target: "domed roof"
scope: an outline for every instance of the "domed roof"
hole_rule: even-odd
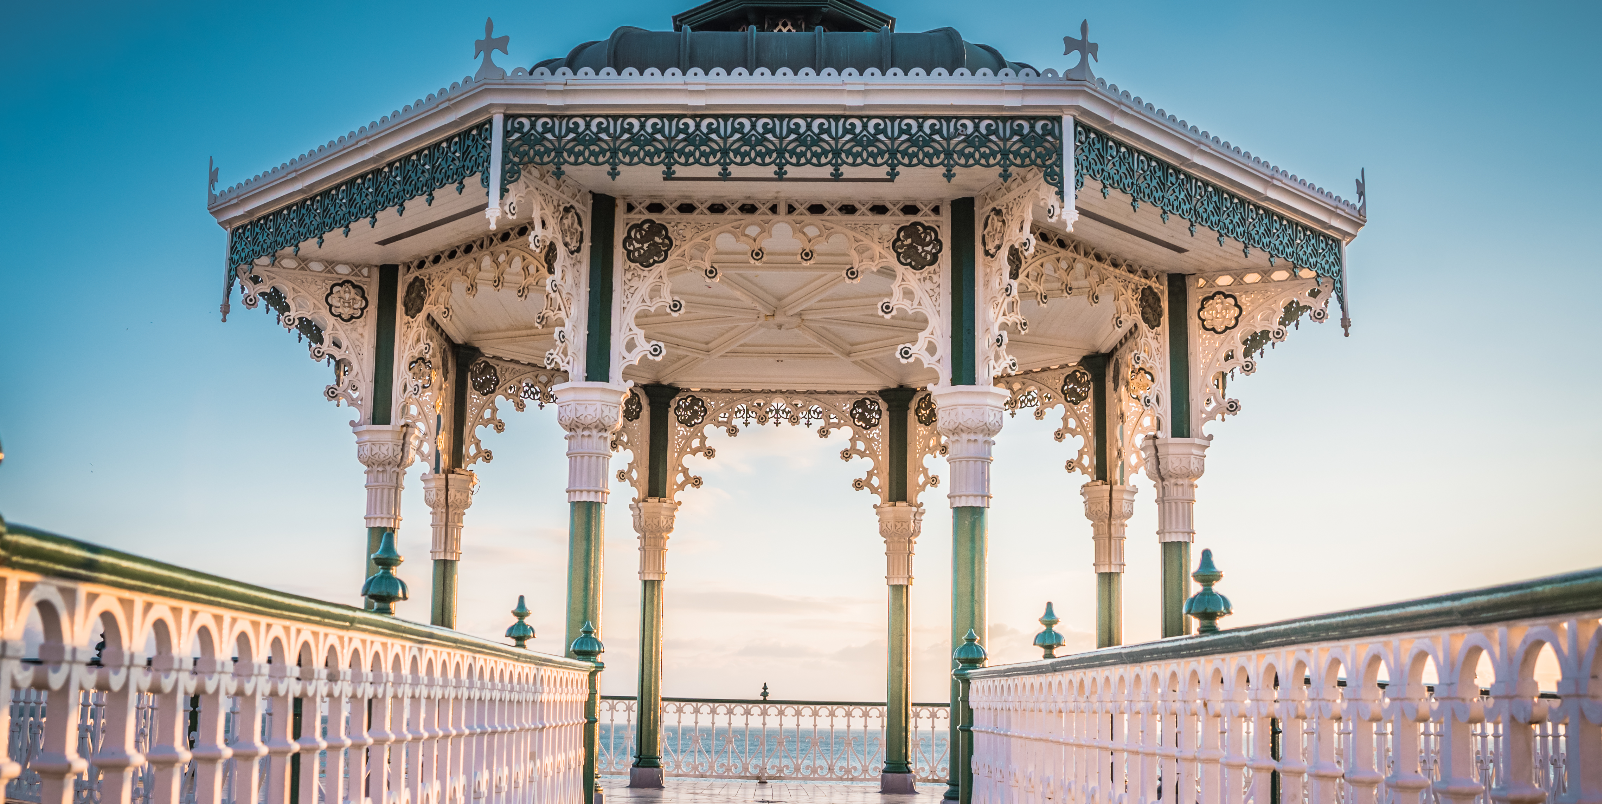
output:
[[[860,73],[872,68],[883,73],[891,69],[932,71],[1024,69],[1028,64],[1009,62],[993,47],[964,41],[956,30],[947,27],[920,33],[894,33],[895,18],[853,0],[817,0],[813,3],[777,0],[716,0],[674,16],[675,31],[653,31],[627,26],[616,29],[606,41],[586,42],[574,48],[567,57],[543,60],[534,67],[601,70],[610,67],[617,71],[677,68],[684,73],[695,67],[707,72],[719,67],[726,71],[789,68],[792,72],[854,69]]]

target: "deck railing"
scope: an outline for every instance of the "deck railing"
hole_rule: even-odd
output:
[[[666,776],[739,779],[833,781],[879,781],[885,758],[883,731],[885,703],[740,699],[663,698],[661,721],[662,768]],[[945,782],[948,768],[948,704],[914,704],[912,710],[912,763],[916,782]],[[629,697],[604,696],[601,702],[601,774],[628,774],[635,752],[636,699]]]
[[[507,804],[587,801],[585,713],[593,664],[543,655],[358,609],[252,587],[25,528],[0,524],[0,589],[5,641],[0,643],[0,695],[12,702],[0,715],[9,748],[0,766],[7,801],[67,804],[457,804],[484,798]]]
[[[1132,804],[1465,804],[1565,802],[1590,803],[1600,801],[1600,573],[1593,571],[1355,611],[1080,654],[1071,657],[969,671],[973,778],[964,793],[975,804],[1128,802]],[[1541,693],[1536,676],[1543,665],[1559,671],[1554,691]]]

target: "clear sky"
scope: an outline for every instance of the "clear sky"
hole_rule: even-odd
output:
[[[1236,611],[1231,627],[1600,565],[1600,8],[1598,3],[985,2],[879,0],[904,32],[950,26],[1016,60],[1064,70],[1060,39],[1089,17],[1100,76],[1346,197],[1367,169],[1370,223],[1349,252],[1354,333],[1345,340],[1335,323],[1303,327],[1231,388],[1246,411],[1218,425],[1198,495],[1198,547],[1213,547]],[[5,82],[0,265],[0,514],[14,521],[275,588],[355,603],[361,580],[363,478],[347,424],[352,414],[321,400],[328,370],[258,309],[217,321],[225,236],[203,209],[209,155],[228,186],[467,76],[487,14],[511,37],[509,65],[529,65],[628,24],[665,30],[681,3],[8,3],[0,13],[0,74]],[[776,696],[882,699],[885,571],[873,513],[832,444],[797,431],[771,429],[720,443],[703,489],[687,492],[669,558],[665,694],[746,697],[768,681]],[[1002,660],[1025,658],[1043,602],[1053,600],[1075,647],[1090,645],[1094,611],[1091,537],[1064,446],[1029,417],[1009,421],[996,446],[991,534],[991,653]],[[468,518],[462,576],[464,630],[498,638],[518,594],[527,594],[540,651],[560,652],[567,522],[563,444],[553,411],[531,409],[485,440],[495,454]],[[915,566],[915,699],[944,700],[950,519],[942,489],[931,495]],[[638,594],[627,490],[619,486],[608,509],[604,692],[633,692]],[[1156,639],[1159,568],[1151,487],[1144,478],[1127,548],[1126,640]],[[429,520],[413,467],[400,543],[414,596],[402,616],[427,619]]]

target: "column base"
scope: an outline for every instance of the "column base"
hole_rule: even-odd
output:
[[[880,792],[884,794],[913,794],[917,792],[913,774],[905,772],[882,772],[881,777],[881,787]]]
[[[661,767],[630,767],[629,788],[664,789],[664,775]]]

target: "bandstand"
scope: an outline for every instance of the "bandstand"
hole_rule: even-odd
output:
[[[943,492],[953,510],[953,647],[972,629],[985,644],[990,447],[1010,415],[1053,416],[1094,535],[1098,646],[1120,645],[1125,525],[1138,502],[1133,477],[1145,471],[1157,490],[1161,568],[1163,634],[1186,634],[1194,496],[1211,440],[1204,427],[1240,410],[1228,387],[1302,323],[1347,318],[1344,251],[1366,220],[1363,209],[1092,75],[1098,51],[1085,24],[1065,42],[1065,72],[1014,62],[950,29],[897,33],[894,19],[852,0],[717,0],[674,16],[671,32],[624,28],[527,69],[496,65],[508,42],[487,23],[476,74],[239,185],[209,195],[209,212],[229,231],[223,307],[264,308],[333,369],[325,397],[353,408],[357,457],[367,469],[366,555],[399,526],[403,474],[416,461],[432,517],[430,623],[454,628],[464,519],[507,412],[552,406],[568,440],[570,527],[566,645],[600,619],[603,516],[612,478],[628,481],[642,587],[638,722],[632,786],[662,785],[657,739],[666,558],[680,496],[703,485],[687,458],[713,458],[720,440],[753,426],[789,423],[839,441],[843,460],[863,459],[864,538],[872,507],[886,554],[888,675],[884,791],[909,791],[909,590],[924,507]]]

